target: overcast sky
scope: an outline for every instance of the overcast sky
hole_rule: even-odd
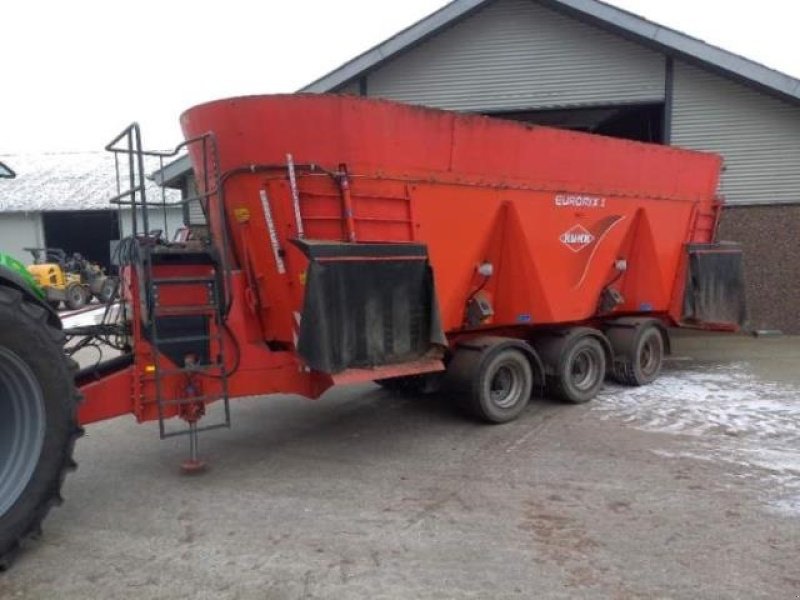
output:
[[[166,0],[100,1],[26,0],[1,3],[0,17],[0,155],[37,151],[99,150],[115,134],[134,119],[142,124],[146,146],[164,148],[172,145],[179,139],[178,116],[184,109],[201,102],[232,95],[294,91],[445,4],[443,0],[260,0]],[[614,0],[610,3],[800,78],[800,35],[796,34],[798,12],[788,0],[733,1],[727,0]]]

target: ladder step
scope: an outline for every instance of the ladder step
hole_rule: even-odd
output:
[[[202,335],[182,336],[167,338],[156,338],[153,340],[156,345],[165,345],[181,343],[185,343],[215,340],[219,340],[221,336],[218,334],[213,335]]]
[[[163,407],[174,406],[180,406],[198,403],[205,403],[215,401],[223,400],[223,396],[219,395],[212,395],[208,396],[200,396],[188,398],[159,399],[158,403]]]
[[[216,277],[212,276],[181,276],[179,277],[173,277],[153,278],[152,283],[153,287],[164,285],[186,285],[210,283],[216,283]]]
[[[214,304],[206,304],[202,305],[186,305],[164,306],[157,306],[154,310],[155,316],[181,316],[202,315],[215,312],[218,310],[218,306]]]
[[[229,429],[231,426],[229,420],[226,419],[224,422],[200,427],[195,430],[198,433],[206,432],[221,429]],[[188,429],[183,430],[164,432],[161,437],[165,439],[187,435],[191,434],[191,430],[187,428]]]

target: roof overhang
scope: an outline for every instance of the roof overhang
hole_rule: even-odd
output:
[[[183,187],[185,178],[192,173],[192,166],[188,155],[184,155],[169,163],[162,168],[152,173],[149,178],[157,184],[163,187],[174,189],[182,189]]]
[[[163,166],[164,168],[153,172],[148,178],[163,187],[179,190],[183,188],[185,178],[192,173],[192,164],[188,156],[184,155]]]
[[[682,58],[728,77],[759,88],[763,91],[800,104],[800,80],[672,29],[657,24],[637,15],[596,0],[537,0],[545,5],[581,20],[614,32],[672,56]],[[318,93],[331,92],[367,74],[388,60],[408,50],[495,0],[455,0],[446,6],[306,86],[299,91]]]

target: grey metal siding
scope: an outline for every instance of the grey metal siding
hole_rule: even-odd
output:
[[[185,205],[185,211],[184,220],[187,225],[206,225],[207,221],[198,196],[197,183],[194,176],[188,178],[186,184],[187,188],[185,194],[184,199],[194,198]]]
[[[44,247],[44,238],[42,221],[39,213],[2,213],[0,217],[0,252],[6,253],[26,264],[32,260],[31,254],[22,249],[26,247]]]
[[[665,59],[663,55],[543,6],[533,0],[498,0],[368,74],[368,94],[377,96],[454,110],[493,111],[659,101],[664,99]]]
[[[746,86],[677,60],[675,66],[672,124],[672,144],[688,148],[715,152],[723,155],[726,165],[721,191],[729,203],[775,203],[800,202],[800,108]]]

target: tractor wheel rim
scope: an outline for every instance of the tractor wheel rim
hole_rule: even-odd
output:
[[[522,388],[522,374],[520,369],[515,365],[501,365],[496,371],[492,377],[490,385],[490,397],[493,404],[502,409],[506,409],[512,407],[518,403]]]
[[[598,376],[599,368],[599,363],[595,354],[591,350],[585,349],[578,352],[573,359],[570,372],[572,383],[575,387],[582,391],[590,389],[595,385]]]
[[[0,517],[6,514],[18,500],[29,483],[38,464],[44,443],[45,433],[45,410],[42,389],[32,371],[22,359],[6,348],[0,347]]]

